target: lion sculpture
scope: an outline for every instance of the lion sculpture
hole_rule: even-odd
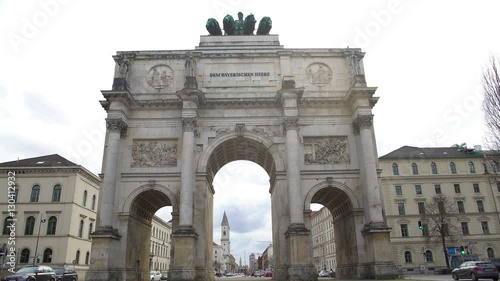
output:
[[[209,18],[207,21],[206,25],[206,29],[207,29],[210,35],[222,35],[222,33],[221,29],[217,20],[213,18]]]

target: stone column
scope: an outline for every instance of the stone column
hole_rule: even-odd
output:
[[[126,134],[127,124],[120,118],[107,118],[106,122],[108,130],[108,136],[106,156],[105,166],[103,170],[104,174],[103,187],[101,191],[100,218],[100,223],[97,229],[99,231],[113,230],[114,203],[119,153],[120,142],[120,138]]]
[[[364,203],[366,224],[383,223],[382,203],[381,202],[379,182],[377,174],[377,161],[375,155],[376,155],[374,147],[374,138],[372,132],[372,125],[373,115],[358,115],[353,123],[355,131],[355,133],[359,133],[360,137],[362,161],[360,168],[364,170],[364,177],[365,186],[363,195],[365,204]]]
[[[194,162],[194,130],[196,126],[197,118],[182,118],[183,133],[182,154],[181,186],[180,201],[180,227],[192,227],[193,223],[193,202],[194,180]]]
[[[287,171],[288,191],[290,215],[290,221],[291,225],[297,224],[304,225],[303,212],[303,197],[301,193],[300,180],[299,152],[298,129],[298,117],[285,117],[284,121],[286,133],[286,142],[287,164]]]
[[[395,269],[390,242],[390,228],[385,223],[383,217],[379,182],[377,174],[377,162],[374,144],[375,143],[372,131],[372,125],[373,115],[364,114],[357,116],[353,123],[355,134],[359,133],[361,155],[362,159],[360,165],[360,169],[362,169],[363,182],[362,191],[363,194],[365,225],[362,231],[365,241],[365,245],[366,255],[364,260],[368,266],[364,266],[359,273],[360,278],[373,279],[393,279],[395,276]]]

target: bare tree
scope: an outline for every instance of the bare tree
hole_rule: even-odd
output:
[[[450,268],[448,257],[447,246],[455,246],[457,241],[462,238],[462,234],[461,227],[456,219],[457,210],[455,201],[443,195],[435,195],[432,199],[425,207],[425,212],[422,216],[423,227],[422,232],[427,238],[427,244],[442,245],[443,252],[446,260],[447,267]]]
[[[485,115],[485,120],[488,130],[486,139],[487,145],[490,150],[485,153],[485,173],[489,174],[490,183],[494,184],[500,181],[499,165],[500,163],[500,75],[499,71],[500,61],[497,56],[491,55],[488,65],[483,71],[482,80],[484,94],[483,107]]]

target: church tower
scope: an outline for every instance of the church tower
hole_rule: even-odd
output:
[[[221,227],[221,244],[223,252],[223,255],[229,259],[230,251],[230,229],[226,213],[224,210],[223,220],[222,218]]]

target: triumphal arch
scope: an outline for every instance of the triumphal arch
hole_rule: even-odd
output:
[[[98,226],[93,236],[91,265],[86,280],[148,280],[149,244],[153,214],[161,207],[172,206],[173,237],[169,280],[214,280],[212,249],[214,176],[223,165],[236,160],[250,160],[262,166],[270,177],[274,262],[274,280],[317,280],[317,272],[313,265],[310,203],[320,203],[327,207],[333,215],[337,263],[336,273],[338,278],[382,278],[395,276],[389,239],[389,229],[384,222],[381,197],[372,109],[377,101],[374,88],[366,85],[363,64],[363,53],[358,49],[289,49],[280,44],[278,35],[201,35],[199,45],[190,50],[134,51],[119,52],[113,57],[116,62],[114,82],[111,90],[102,91],[104,98],[101,103],[107,113],[107,128],[103,166],[103,181],[100,198]]]

